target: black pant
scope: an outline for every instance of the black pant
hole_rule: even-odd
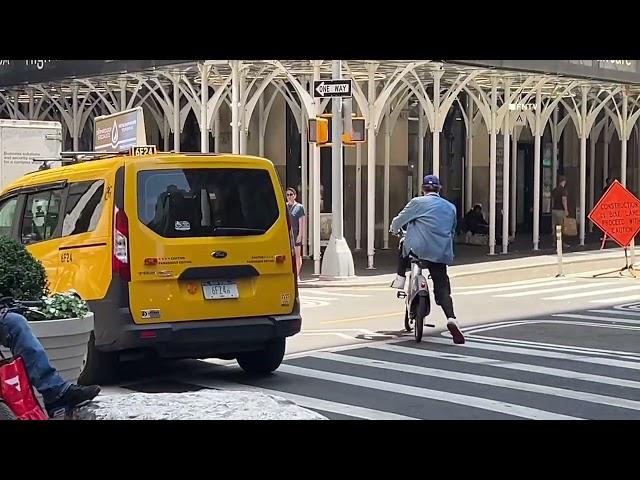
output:
[[[447,273],[447,264],[431,262],[425,261],[433,282],[434,288],[434,295],[436,304],[441,306],[446,317],[456,319],[454,312],[451,294],[450,280]],[[411,258],[403,256],[402,244],[399,250],[399,260],[397,274],[401,276],[405,276],[406,272],[411,266]]]

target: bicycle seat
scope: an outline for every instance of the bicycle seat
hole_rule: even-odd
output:
[[[428,261],[426,260],[421,259],[417,256],[411,251],[410,250],[409,255],[411,263],[416,263],[422,268],[427,268],[428,266]]]

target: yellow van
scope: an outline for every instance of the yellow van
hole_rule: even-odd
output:
[[[301,318],[292,251],[292,237],[282,188],[272,162],[252,156],[160,153],[146,156],[117,155],[33,173],[12,184],[0,194],[0,233],[25,243],[29,251],[45,265],[52,292],[74,289],[89,303],[96,319],[87,361],[80,379],[82,383],[109,381],[119,361],[150,353],[162,358],[235,358],[246,372],[269,373],[278,368],[284,355],[285,339],[301,331]]]

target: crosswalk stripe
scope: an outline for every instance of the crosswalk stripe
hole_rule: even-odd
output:
[[[272,390],[254,386],[223,381],[194,379],[195,385],[222,390],[238,390],[256,392],[282,397],[295,403],[303,407],[359,418],[370,420],[417,420],[416,418],[383,411],[330,401],[276,390]]]
[[[551,293],[561,291],[565,291],[583,289],[593,288],[599,286],[610,285],[610,282],[606,282],[602,283],[597,283],[583,284],[564,287],[556,288],[550,288],[539,290],[529,290],[524,292],[520,292],[505,294],[495,295],[495,297],[508,298],[536,295],[538,294]]]
[[[521,363],[498,360],[490,358],[435,351],[416,348],[404,347],[399,345],[389,344],[366,347],[376,350],[381,350],[411,355],[462,362],[471,364],[484,365],[492,367],[536,373],[569,379],[585,381],[610,385],[640,389],[640,382],[629,380],[562,369],[541,366],[530,364]]]
[[[604,395],[524,382],[501,378],[440,369],[360,357],[355,357],[329,352],[322,352],[311,355],[313,357],[348,364],[395,371],[433,377],[491,386],[565,398],[604,405],[635,410],[640,410],[640,402],[623,398],[618,398]]]
[[[590,303],[616,303],[629,301],[634,300],[640,300],[640,295],[630,295],[632,296],[617,297],[613,298],[601,299],[591,300]]]
[[[498,287],[506,287],[520,285],[526,285],[556,281],[565,281],[563,280],[557,280],[553,278],[538,278],[534,279],[524,280],[518,281],[497,283],[491,284],[487,284],[472,286],[468,286],[456,287],[459,289],[469,290],[476,289],[482,289]]]
[[[600,310],[596,309],[594,310],[589,310],[589,312],[598,313],[600,313],[612,315],[622,315],[634,317],[640,317],[640,313],[638,312],[625,311],[625,310],[606,309]]]
[[[579,354],[574,354],[556,351],[538,350],[531,348],[518,347],[509,345],[497,344],[490,344],[467,340],[466,346],[470,348],[523,355],[574,361],[582,363],[596,364],[635,370],[640,370],[640,363],[624,361],[615,359],[595,357],[586,357],[584,353]],[[423,342],[451,345],[451,341],[447,339],[434,337],[423,338]]]
[[[486,343],[494,343],[527,347],[545,350],[553,350],[594,356],[603,355],[611,356],[626,359],[630,359],[640,361],[640,353],[636,352],[622,351],[574,346],[531,341],[515,339],[505,339],[489,336],[478,335],[474,334],[471,340]],[[560,320],[556,321],[545,321],[537,321],[536,323],[556,323],[584,325],[611,328],[607,325],[601,324],[564,321]],[[639,328],[630,326],[621,328],[637,330]],[[529,322],[525,322],[521,324],[524,324]]]
[[[571,294],[556,296],[545,298],[542,300],[563,300],[577,298],[586,297],[594,295],[610,295],[611,293],[615,293],[635,290],[639,290],[640,286],[635,285],[633,286],[623,287],[603,290],[599,292],[586,292]],[[606,301],[617,301],[617,299],[610,299]],[[640,298],[640,296],[637,297]]]
[[[473,295],[506,291],[527,289],[541,287],[548,287],[552,285],[558,285],[570,283],[574,283],[574,281],[568,280],[563,280],[561,281],[551,282],[547,282],[535,284],[520,285],[514,286],[493,288],[489,288],[477,290],[469,291],[465,291],[457,292],[455,288],[453,293],[457,296],[469,295]],[[549,291],[556,291],[553,289]]]
[[[633,324],[640,324],[640,319],[633,319],[613,318],[609,318],[600,316],[577,314],[568,314],[553,314],[554,317],[571,318],[586,320],[593,320],[607,322],[618,322]]]
[[[285,373],[312,378],[377,390],[457,404],[529,419],[552,420],[574,420],[578,418],[505,402],[477,397],[441,391],[365,378],[357,377],[336,373],[306,368],[286,364],[280,366],[279,371]]]
[[[318,291],[314,291],[312,295],[319,295],[323,296],[325,295],[330,296],[341,297],[362,298],[366,298],[372,296],[370,295],[354,294],[340,293],[332,291],[330,292]],[[336,299],[331,299],[334,300]]]
[[[336,298],[322,297],[316,297],[304,295],[300,295],[300,299],[302,300],[319,301],[333,301],[337,300]]]

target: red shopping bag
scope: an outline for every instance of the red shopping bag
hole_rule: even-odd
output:
[[[36,397],[32,386],[27,374],[23,359],[20,357],[16,357],[9,359],[2,358],[0,361],[0,396],[7,405],[13,412],[19,420],[47,420],[48,416],[40,405]]]

